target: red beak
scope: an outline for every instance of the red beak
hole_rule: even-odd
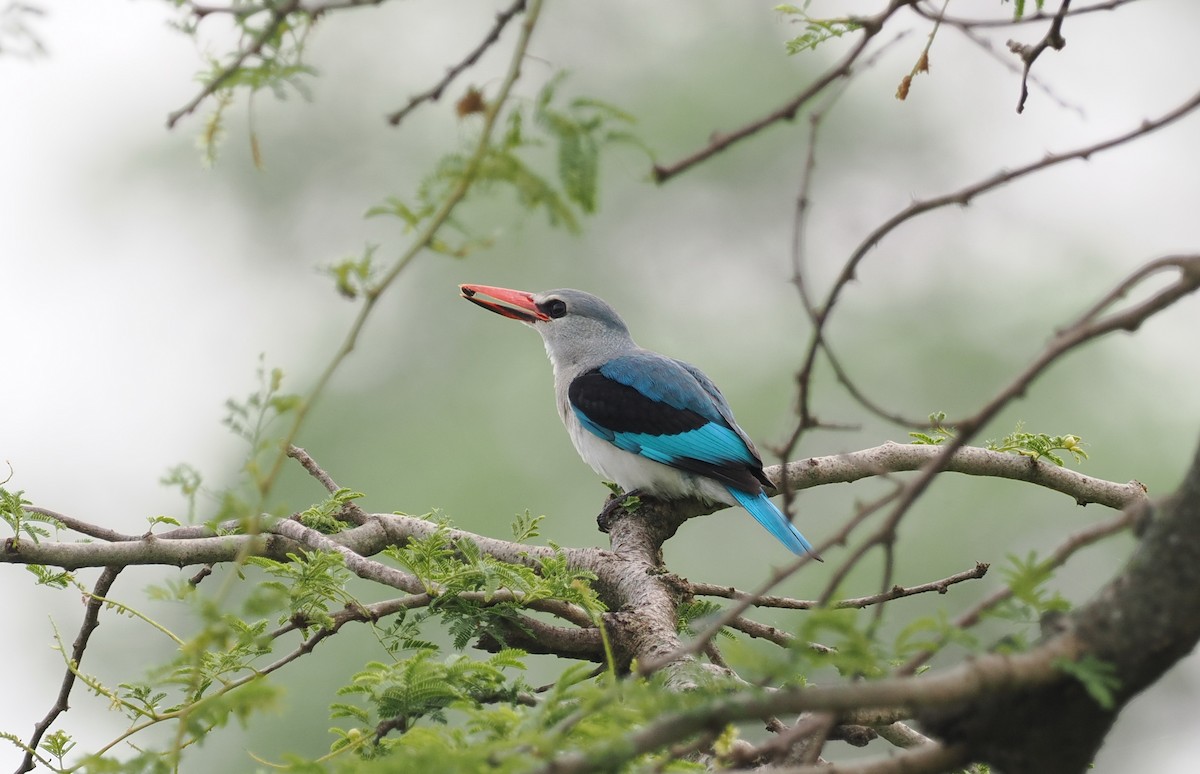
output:
[[[550,320],[549,316],[543,313],[534,302],[532,294],[522,291],[481,285],[461,284],[460,293],[463,298],[492,312],[527,323]]]

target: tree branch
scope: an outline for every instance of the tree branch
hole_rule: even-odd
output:
[[[973,447],[960,447],[947,457],[943,470],[968,475],[1011,479],[1033,484],[1071,496],[1081,505],[1095,503],[1118,509],[1145,497],[1145,487],[1136,481],[1121,484],[1091,477],[1070,469],[1019,455]],[[844,483],[901,472],[920,470],[945,453],[945,447],[920,444],[901,444],[889,441],[879,446],[844,454],[810,458],[787,463],[786,472],[779,466],[768,466],[764,471],[772,481],[779,483],[786,479],[788,485],[797,489],[835,483]]]

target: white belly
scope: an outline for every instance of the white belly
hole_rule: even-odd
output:
[[[560,414],[579,455],[601,476],[616,483],[627,492],[635,490],[666,499],[678,499],[694,497],[732,505],[737,503],[723,486],[710,479],[669,466],[623,450],[585,429],[569,407],[560,406]]]

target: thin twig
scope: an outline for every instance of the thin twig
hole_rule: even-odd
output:
[[[978,562],[973,568],[935,581],[908,587],[897,585],[887,591],[868,596],[833,601],[828,606],[834,609],[863,608],[900,598],[931,592],[945,594],[951,585],[984,577],[989,569],[989,564]],[[686,582],[686,590],[694,595],[739,599],[751,598],[755,607],[806,610],[820,607],[816,600],[802,600],[776,596],[753,597],[750,593],[731,587],[705,583]]]
[[[1134,505],[1109,520],[1077,532],[1070,536],[1041,563],[1047,569],[1056,569],[1065,564],[1074,553],[1105,538],[1130,528],[1143,516],[1146,503],[1142,502]],[[1001,588],[959,616],[953,623],[957,629],[967,629],[979,623],[985,613],[1013,596],[1014,590],[1009,585]],[[916,654],[896,670],[897,675],[913,674],[934,655],[934,650],[927,650]]]
[[[437,101],[445,90],[455,78],[468,68],[474,65],[491,46],[497,42],[503,30],[514,17],[525,9],[526,0],[517,0],[510,7],[496,14],[495,23],[481,42],[463,59],[448,69],[444,77],[431,88],[411,97],[405,106],[389,115],[386,120],[395,127],[410,113],[424,102]]]
[[[37,749],[43,737],[57,718],[69,709],[69,698],[76,679],[76,671],[83,658],[88,643],[92,634],[99,625],[99,614],[103,605],[102,598],[106,596],[122,569],[118,566],[107,566],[100,574],[89,596],[85,609],[85,614],[68,660],[69,667],[66,671],[56,701],[44,718],[35,725],[34,733],[27,744],[25,755],[16,772],[20,774],[33,770],[34,766],[32,751]]]
[[[1023,74],[1020,95],[1016,111],[1022,113],[1029,93],[1028,86],[1028,77],[1033,63],[1048,49],[1060,50],[1067,44],[1062,34],[1062,26],[1069,9],[1071,0],[1062,0],[1059,10],[1054,16],[1046,35],[1033,46],[1019,44],[1013,41],[1009,42],[1010,50],[1019,55],[1023,63]]]
[[[930,20],[940,19],[944,24],[962,28],[1000,28],[1031,24],[1051,20],[1056,17],[1057,13],[1053,14],[1040,10],[1033,13],[1028,13],[1017,19],[1010,17],[995,19],[977,19],[944,15],[935,10],[923,8],[920,2],[912,6],[914,12]],[[1124,5],[1142,0],[1110,0],[1082,7],[1077,7],[1065,15],[1072,18],[1098,12],[1113,11]]]

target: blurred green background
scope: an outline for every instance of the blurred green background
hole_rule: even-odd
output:
[[[40,30],[51,56],[35,61],[0,58],[0,90],[9,106],[0,130],[0,259],[7,293],[0,315],[11,374],[0,389],[0,454],[33,502],[126,531],[143,531],[147,515],[181,513],[180,498],[156,484],[167,466],[185,460],[206,472],[214,489],[234,474],[244,449],[220,426],[223,399],[252,391],[258,355],[287,373],[286,389],[304,391],[342,338],[354,311],[317,269],[374,244],[391,257],[407,244],[398,222],[361,216],[388,194],[408,195],[439,156],[473,137],[477,125],[454,116],[453,101],[470,84],[495,91],[513,31],[446,95],[392,130],[381,117],[433,82],[483,35],[499,6],[489,2],[392,4],[325,19],[310,40],[311,99],[241,101],[230,113],[220,161],[206,170],[195,145],[203,115],[165,132],[164,117],[192,96],[201,53],[229,44],[214,22],[195,44],[166,28],[167,4],[46,2]],[[424,255],[390,291],[299,441],[342,484],[367,493],[367,508],[418,514],[439,508],[464,529],[504,538],[515,513],[546,514],[542,539],[565,545],[603,545],[593,519],[607,491],[574,453],[554,411],[550,369],[535,333],[461,302],[456,284],[474,282],[535,290],[567,286],[594,291],[618,307],[640,344],[700,365],[720,387],[764,452],[791,430],[795,372],[809,329],[790,279],[792,219],[807,147],[806,120],[770,129],[660,188],[649,183],[649,162],[635,150],[615,150],[602,167],[600,211],[577,237],[554,230],[504,197],[474,199],[466,212],[497,244],[464,260]],[[1065,166],[899,228],[871,254],[829,328],[830,340],[862,389],[885,407],[912,416],[970,413],[1008,381],[1061,326],[1143,261],[1197,244],[1197,131],[1194,118],[1131,147]],[[1180,0],[1072,19],[1068,48],[1036,64],[1053,96],[1035,89],[1023,116],[1014,112],[1019,79],[978,47],[943,29],[906,103],[891,96],[923,46],[928,27],[917,24],[852,83],[822,127],[806,261],[820,293],[864,234],[911,201],[956,189],[994,172],[1123,131],[1192,94],[1198,55],[1186,31],[1197,10]],[[789,59],[782,42],[799,31],[766,3],[550,3],[535,36],[517,98],[528,100],[560,68],[572,71],[561,93],[606,99],[639,117],[635,130],[663,161],[673,161],[796,94],[845,44]],[[1113,337],[1069,356],[982,434],[999,438],[1022,419],[1028,430],[1082,435],[1093,458],[1080,467],[1087,474],[1171,491],[1194,449],[1200,417],[1194,337],[1200,314],[1189,300],[1128,336]],[[903,524],[895,582],[913,584],[1054,545],[1107,513],[1033,487],[945,475]],[[283,677],[288,705],[245,737],[236,728],[215,736],[193,770],[251,770],[245,749],[272,761],[288,750],[317,755],[329,745],[324,707],[358,665],[381,654],[367,632],[344,633]],[[7,615],[0,656],[25,666],[0,710],[0,728],[23,735],[51,704],[61,671],[45,612],[71,640],[80,612],[77,598],[33,588],[23,571],[0,570]],[[1191,772],[1197,753],[1184,716],[1200,697],[1200,667],[1193,656],[1127,712],[1095,770]],[[751,588],[788,555],[740,511],[727,510],[687,524],[667,547],[667,566],[694,579]],[[815,398],[820,417],[860,429],[806,435],[800,454],[821,456],[908,437],[864,414],[823,369]],[[84,666],[115,682],[166,656],[166,646],[135,622],[106,616]],[[870,482],[805,492],[798,501],[802,531],[819,541],[882,487]],[[1124,538],[1082,555],[1058,578],[1056,589],[1078,602],[1119,567],[1132,542]],[[65,724],[89,745],[110,739],[121,724],[80,690]],[[888,619],[968,606],[1000,583],[996,574],[940,597],[901,602]],[[798,598],[817,595],[841,557],[836,549],[779,591]],[[172,572],[129,570],[114,589],[127,600]],[[298,508],[322,496],[314,483],[292,471],[284,496]],[[878,567],[869,563],[845,585],[846,596],[877,591]],[[249,159],[250,112],[267,164],[258,172]],[[187,626],[167,607],[148,605],[150,612]],[[756,618],[786,628],[790,620],[765,611]]]

